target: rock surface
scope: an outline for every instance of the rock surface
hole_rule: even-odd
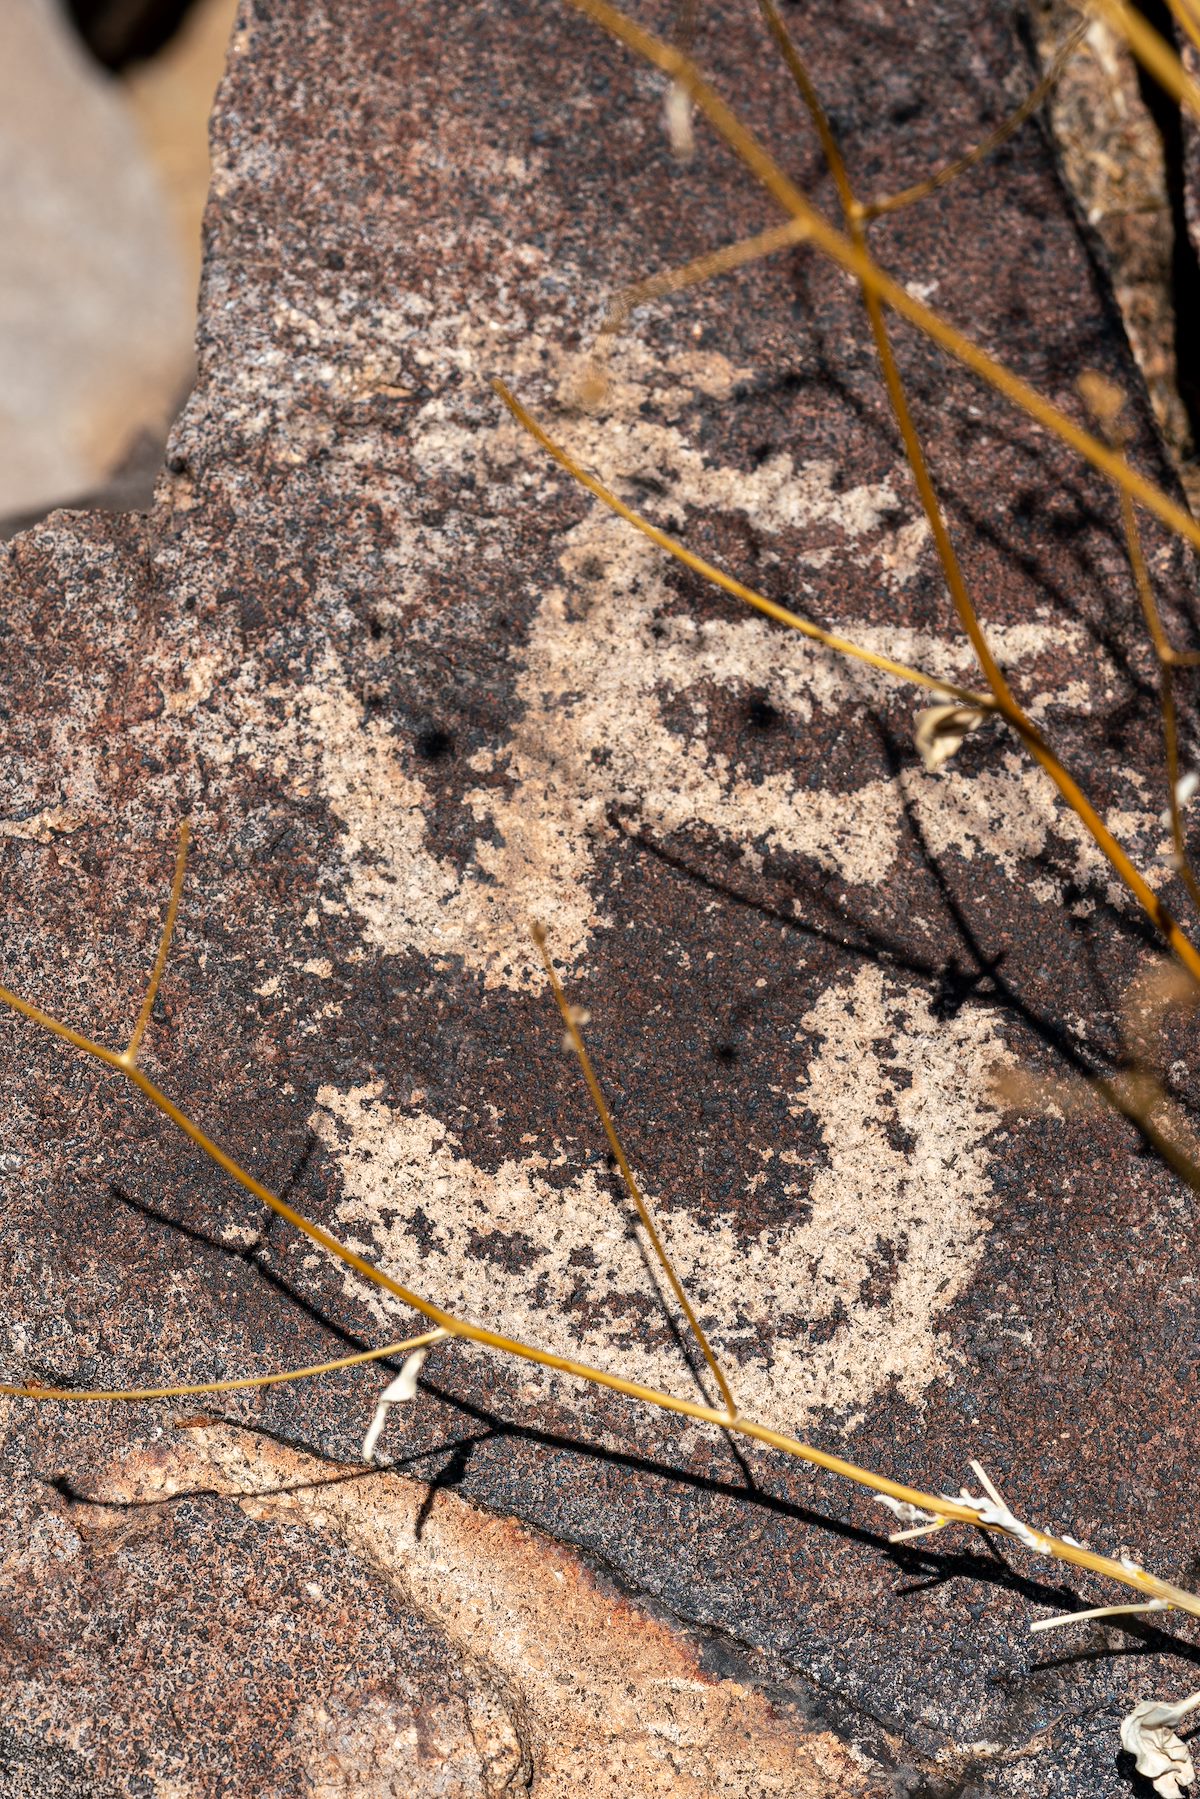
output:
[[[1195,1203],[1115,1117],[1005,1115],[990,1084],[996,1065],[1099,1071],[1123,1056],[1123,1004],[1155,941],[1038,774],[991,728],[930,777],[912,749],[913,695],[825,657],[679,573],[555,473],[500,412],[485,377],[504,375],[580,455],[703,553],[858,638],[972,679],[882,397],[854,293],[799,251],[638,316],[601,414],[576,405],[579,361],[614,286],[768,222],[766,204],[704,133],[686,170],[671,158],[660,81],[550,0],[464,9],[246,0],[218,105],[196,387],[148,518],[58,515],[6,547],[1,574],[0,979],[116,1046],[126,1041],[154,949],[177,819],[192,816],[197,846],[144,1066],[277,1191],[442,1302],[540,1343],[694,1393],[527,942],[542,918],[667,1236],[747,1412],[919,1484],[954,1489],[978,1456],[1020,1514],[1194,1583],[1197,1549],[1187,1473],[1200,1301],[1188,1250]],[[147,1794],[563,1791],[995,1794],[1110,1799],[1129,1791],[1116,1722],[1138,1700],[1196,1684],[1186,1631],[1145,1625],[1030,1639],[1030,1618],[1111,1597],[957,1535],[897,1550],[878,1506],[821,1475],[481,1352],[439,1350],[385,1441],[397,1473],[351,1470],[381,1379],[368,1371],[206,1403],[221,1422],[180,1430],[181,1406],[3,1408],[7,1548],[0,1628],[0,1786]],[[94,1386],[210,1379],[301,1364],[403,1334],[409,1323],[267,1220],[112,1079],[7,1015],[0,1019],[7,1373]],[[1109,491],[906,331],[898,344],[971,581],[1010,674],[1142,863],[1167,888],[1154,685]],[[1069,410],[1078,373],[1097,368],[1132,391],[1141,466],[1168,480],[1121,333],[1036,128],[978,176],[876,230],[882,260]],[[1003,115],[1019,54],[1006,8],[944,0],[895,21],[859,1],[791,10],[864,189],[899,188]],[[696,52],[825,206],[830,186],[756,21],[734,7],[704,10]],[[1176,641],[1193,641],[1189,568],[1152,530],[1147,547]],[[1167,1058],[1182,1108],[1197,1043],[1180,1024]]]

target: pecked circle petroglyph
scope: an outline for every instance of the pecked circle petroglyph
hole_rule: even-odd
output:
[[[755,691],[801,726],[819,711],[856,713],[879,699],[886,679],[747,615],[700,621],[672,608],[662,554],[596,505],[556,541],[517,662],[511,730],[467,765],[480,780],[460,800],[473,852],[452,862],[430,838],[430,791],[411,746],[383,718],[368,716],[333,650],[302,687],[271,685],[249,655],[237,667],[194,669],[167,708],[188,716],[213,761],[238,758],[322,797],[342,827],[336,873],[363,939],[388,953],[457,960],[486,987],[527,987],[543,979],[525,949],[530,919],[545,920],[559,961],[579,966],[606,919],[592,889],[596,852],[615,806],[659,835],[699,827],[748,851],[804,856],[849,884],[881,885],[896,867],[907,803],[932,852],[982,860],[1053,898],[1054,878],[1029,866],[1053,839],[1082,887],[1110,890],[1107,866],[1041,775],[998,739],[988,765],[968,777],[952,766],[933,778],[916,767],[836,794],[788,772],[755,777],[708,742],[708,695]],[[827,1408],[851,1418],[891,1383],[914,1403],[948,1364],[938,1321],[977,1269],[991,1214],[987,1140],[997,1123],[985,1081],[1003,1052],[987,1011],[969,1008],[939,1023],[917,984],[870,966],[815,999],[798,1038],[795,1104],[817,1117],[826,1160],[800,1180],[800,1147],[783,1144],[768,1176],[797,1205],[793,1226],[741,1240],[728,1221],[714,1228],[662,1196],[666,1236],[704,1321],[732,1366],[742,1406],[791,1429]],[[478,1167],[445,1121],[371,1087],[321,1090],[312,1125],[339,1162],[344,1192],[337,1226],[366,1252],[452,1310],[648,1383],[687,1389],[676,1348],[647,1329],[648,1274],[626,1210],[593,1168],[570,1172],[544,1154]],[[870,563],[880,584],[902,590],[924,550],[924,526],[901,507],[902,479],[840,489],[828,464],[775,457],[753,472],[710,467],[688,443],[687,395],[727,389],[735,372],[714,355],[679,361],[669,423],[649,424],[638,409],[652,376],[636,349],[626,354],[608,418],[571,415],[562,429],[573,452],[610,479],[652,473],[666,485],[662,505],[743,510],[763,532],[812,523],[821,542],[800,568],[818,569],[832,540]],[[507,417],[468,431],[436,397],[414,413],[413,442],[422,467],[477,468],[516,504],[554,480]],[[1087,698],[1082,684],[1036,693],[1039,657],[1083,648],[1075,628],[1038,617],[991,633],[1002,662],[1024,672],[1034,714]],[[839,619],[846,634],[948,676],[971,676],[965,644],[929,633]],[[1117,829],[1151,855],[1164,835],[1134,774],[1127,775]],[[522,1271],[494,1268],[475,1246],[496,1232],[529,1246]],[[409,597],[418,597],[428,546],[415,532],[395,546]],[[433,1244],[418,1239],[417,1209],[437,1221]],[[581,1270],[570,1251],[592,1243],[598,1266]],[[386,1302],[361,1293],[382,1318]]]
[[[658,1194],[651,1200],[681,1277],[729,1370],[741,1408],[789,1429],[827,1409],[851,1416],[892,1383],[914,1403],[948,1364],[937,1322],[977,1267],[992,1210],[987,1139],[999,1122],[989,1094],[989,1073],[1005,1058],[989,1012],[966,1007],[951,1021],[937,1021],[918,985],[870,966],[826,991],[801,1022],[798,1063],[792,1111],[817,1116],[826,1160],[811,1183],[800,1183],[802,1137],[778,1146],[769,1177],[797,1199],[795,1225],[740,1240],[728,1222],[704,1223]],[[551,1181],[566,1159],[535,1153],[486,1169],[472,1163],[446,1124],[422,1110],[393,1105],[376,1085],[344,1091],[323,1087],[309,1123],[339,1163],[343,1194],[335,1225],[346,1240],[457,1313],[555,1351],[618,1370],[635,1380],[689,1394],[689,1378],[667,1333],[646,1326],[646,1298],[653,1295],[631,1208],[594,1167]],[[494,1232],[524,1245],[520,1266],[497,1267],[477,1250]],[[390,1309],[377,1290],[349,1276],[347,1285],[384,1323]],[[571,1253],[586,1244],[594,1250],[594,1267],[581,1267]]]
[[[597,507],[565,535],[521,654],[517,721],[504,747],[479,759],[479,772],[505,778],[464,796],[478,827],[475,866],[461,870],[438,858],[425,839],[425,785],[384,721],[368,720],[336,679],[306,688],[295,727],[319,760],[322,791],[344,827],[345,894],[367,937],[387,950],[458,956],[490,986],[540,979],[521,951],[529,918],[547,919],[559,958],[577,962],[604,921],[590,895],[594,847],[615,804],[663,834],[696,824],[741,843],[806,856],[850,883],[886,881],[900,848],[902,790],[936,851],[991,857],[1010,875],[1054,835],[1069,846],[1084,880],[1103,880],[1101,861],[1035,769],[1001,748],[984,776],[871,780],[840,796],[780,775],[753,780],[705,742],[705,690],[757,688],[793,719],[871,703],[882,679],[747,617],[702,623],[670,610],[661,554]],[[741,1241],[729,1223],[701,1226],[686,1208],[661,1212],[673,1254],[705,1324],[733,1369],[740,1404],[789,1428],[828,1409],[851,1418],[890,1384],[915,1403],[948,1363],[938,1320],[977,1269],[990,1218],[987,1139],[997,1123],[986,1080],[1003,1053],[988,1013],[974,1008],[938,1023],[918,985],[867,966],[818,998],[801,1025],[812,1059],[797,1071],[796,1106],[817,1116],[827,1161],[809,1182],[796,1181],[800,1149],[784,1145],[771,1178],[805,1200],[792,1227]],[[647,1268],[625,1208],[592,1168],[565,1177],[544,1154],[477,1167],[445,1121],[369,1088],[322,1089],[311,1124],[339,1161],[344,1191],[337,1226],[371,1255],[464,1315],[648,1383],[687,1390],[676,1347],[646,1330]],[[707,468],[675,425],[647,426],[627,392],[615,425],[572,419],[571,450],[600,469],[614,453],[624,474],[667,471],[668,499],[752,511],[759,528],[812,519],[872,557],[883,581],[904,586],[924,545],[923,525],[896,522],[897,496],[889,482],[838,493],[828,466],[777,460],[752,473]],[[528,449],[502,418],[482,443],[435,415],[422,441],[428,458],[489,464],[494,479],[528,466]],[[857,638],[960,678],[971,667],[961,645],[925,633],[851,625]],[[993,634],[1010,667],[1072,642],[1071,628],[1038,619]],[[527,1246],[521,1270],[495,1268],[472,1248],[494,1232]],[[664,704],[683,697],[696,727],[690,740],[668,728]],[[1124,826],[1153,837],[1157,823],[1132,789]],[[582,1270],[571,1258],[579,1243],[595,1245],[597,1266]],[[431,1246],[416,1214],[438,1221]],[[387,1303],[355,1287],[383,1319]]]

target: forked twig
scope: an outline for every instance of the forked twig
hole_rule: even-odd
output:
[[[950,184],[996,152],[1033,116],[1056,85],[1085,37],[1088,28],[1087,21],[1079,21],[1060,47],[1043,76],[1015,109],[978,143],[925,178],[900,191],[857,206],[857,216],[866,223],[921,202]]]
[[[620,291],[611,302],[602,322],[593,354],[594,374],[585,398],[601,398],[607,347],[613,337],[624,328],[631,312],[655,299],[678,292],[744,266],[802,242],[808,234],[807,222],[793,219],[747,238],[706,253],[684,264],[647,278]]]
[[[603,364],[606,347],[637,307],[733,270],[804,241],[808,234],[807,223],[794,219],[781,226],[772,227],[625,287],[614,297],[603,320],[593,354],[598,363]],[[854,201],[849,217],[865,224],[920,202],[946,187],[993,154],[1032,116],[1058,81],[1087,32],[1087,21],[1080,21],[1056,54],[1048,69],[1019,106],[977,144],[910,187],[868,202]],[[687,47],[676,38],[677,48]]]
[[[166,917],[148,987],[130,1040],[123,1057],[131,1066],[136,1063],[138,1049],[149,1022],[163,972],[167,962],[182,892],[190,837],[190,821],[186,819],[180,823],[174,873]]]
[[[826,632],[716,569],[630,509],[567,454],[498,379],[492,382],[494,390],[528,432],[583,487],[679,561],[772,618],[831,648],[912,683],[952,693],[966,704],[1001,714],[1016,732],[1092,836],[1095,842],[1192,976],[1200,982],[1200,954],[1151,887],[1068,770],[1014,701],[1006,705],[997,695],[981,695],[903,665]]]
[[[673,1414],[684,1416],[761,1443],[944,1521],[964,1523],[1010,1536],[1033,1553],[1084,1568],[1164,1602],[1165,1607],[1200,1617],[1200,1597],[1153,1575],[1130,1560],[1107,1557],[1024,1524],[1007,1511],[963,1493],[956,1497],[925,1493],[738,1414],[676,1396],[506,1336],[452,1314],[403,1285],[282,1200],[246,1170],[198,1126],[135,1065],[5,988],[0,986],[0,1003],[129,1081],[218,1168],[320,1248],[394,1298],[425,1316],[440,1332],[557,1371]],[[49,1391],[9,1386],[6,1396],[38,1403],[81,1400],[82,1394],[73,1390]]]
[[[113,1401],[136,1402],[212,1394],[263,1387],[306,1379],[384,1359],[441,1340],[446,1333],[439,1329],[427,1333],[340,1358],[291,1370],[203,1383],[135,1389],[92,1389],[56,1388],[28,1382],[23,1386],[0,1384],[0,1395],[17,1398],[85,1402]]]

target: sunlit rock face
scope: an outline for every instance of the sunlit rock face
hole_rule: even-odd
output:
[[[119,1049],[129,1040],[161,922],[178,820],[191,817],[194,848],[171,958],[141,1054],[147,1074],[288,1203],[412,1290],[525,1342],[694,1400],[705,1388],[596,1123],[530,940],[542,923],[634,1165],[744,1414],[935,1491],[955,1489],[979,1457],[1020,1517],[1175,1570],[1192,1531],[1184,1464],[1196,1356],[1190,1200],[1120,1125],[1067,1086],[1121,1057],[1124,997],[1154,942],[1072,813],[994,721],[929,774],[913,738],[927,696],[771,625],[669,560],[556,470],[502,410],[487,377],[502,376],[564,445],[634,508],[742,580],[867,648],[968,688],[980,679],[946,596],[851,285],[802,249],[639,313],[612,353],[604,402],[581,404],[587,352],[612,290],[768,219],[751,183],[701,129],[685,170],[671,152],[661,82],[563,9],[253,2],[239,14],[217,112],[196,384],[145,518],[59,517],[8,545],[0,569],[0,980]],[[1118,1799],[1120,1774],[1093,1721],[1142,1697],[1138,1657],[1034,1665],[1025,1631],[1048,1592],[946,1536],[898,1564],[881,1507],[824,1475],[524,1361],[442,1344],[380,1440],[391,1471],[360,1478],[363,1435],[394,1368],[152,1407],[3,1411],[12,1574],[0,1588],[4,1719],[22,1744],[115,1789],[281,1792],[365,1790],[570,1791],[586,1718],[617,1717],[587,1774],[600,1791],[651,1792],[684,1767],[696,1793],[941,1789]],[[180,1384],[306,1366],[411,1335],[413,1315],[265,1215],[117,1081],[5,1015],[0,1083],[6,1375],[94,1387]],[[897,347],[979,611],[1009,678],[1158,889],[1170,896],[1155,690],[1111,494],[1035,429],[902,330]],[[1085,368],[1128,387],[1138,465],[1165,477],[1127,354],[1036,129],[991,169],[877,231],[876,248],[905,282],[1067,408]],[[950,0],[893,18],[868,5],[790,9],[864,192],[902,187],[996,121],[1025,70],[1006,15]],[[698,18],[696,52],[821,205],[834,198],[754,18],[714,6]],[[1190,642],[1184,564],[1152,529],[1146,547],[1171,630]],[[667,1683],[643,1716],[618,1699],[628,1627]],[[1023,1118],[1002,1109],[995,1078],[1034,1067],[1057,1111]],[[1197,1046],[1180,1023],[1167,1062],[1180,1100]],[[565,1592],[553,1657],[538,1633]],[[1026,1753],[1053,1726],[1055,1764]]]

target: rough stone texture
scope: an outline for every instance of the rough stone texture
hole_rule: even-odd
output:
[[[1062,158],[1063,174],[1108,271],[1132,349],[1159,424],[1193,504],[1200,489],[1200,471],[1188,409],[1180,384],[1177,351],[1176,259],[1169,175],[1165,164],[1163,136],[1142,97],[1135,58],[1101,20],[1094,20],[1056,87],[1049,104],[1049,121]],[[1038,0],[1032,10],[1042,65],[1046,66],[1080,19],[1076,9],[1060,0]],[[1185,318],[1191,314],[1184,292]]]
[[[550,470],[500,413],[483,377],[507,376],[576,450],[705,553],[857,636],[969,677],[848,284],[802,252],[643,315],[617,358],[606,412],[576,406],[578,361],[613,286],[767,220],[765,203],[704,134],[689,169],[671,160],[658,81],[550,0],[467,9],[253,0],[240,13],[218,110],[197,384],[149,517],[56,516],[3,553],[2,979],[118,1045],[135,1015],[161,912],[176,820],[188,811],[198,832],[183,917],[144,1061],[166,1088],[291,1201],[471,1315],[692,1392],[526,941],[530,916],[545,919],[634,1156],[745,1409],[913,1481],[954,1488],[978,1455],[1021,1514],[1193,1582],[1199,1553],[1187,1474],[1199,1300],[1189,1248],[1195,1203],[1115,1118],[1003,1115],[989,1085],[994,1065],[1099,1070],[1122,1057],[1122,1001],[1156,944],[1072,821],[997,731],[978,732],[937,778],[915,759],[912,694],[832,662],[679,574]],[[1186,1632],[1140,1625],[1031,1640],[1030,1618],[1106,1595],[958,1536],[896,1550],[876,1505],[827,1478],[482,1353],[440,1350],[386,1445],[433,1501],[419,1548],[416,1491],[397,1475],[307,1497],[355,1457],[381,1376],[357,1373],[221,1402],[221,1427],[178,1433],[178,1407],[3,1409],[10,1570],[1,1620],[3,1754],[132,1793],[386,1791],[393,1778],[476,1792],[516,1741],[513,1782],[566,1791],[591,1717],[618,1714],[585,1776],[614,1790],[875,1791],[1113,1799],[1129,1790],[1115,1723],[1134,1701],[1196,1684]],[[224,1184],[117,1083],[7,1016],[2,1022],[6,1368],[17,1377],[117,1385],[294,1366],[407,1326]],[[1108,491],[906,331],[899,347],[972,583],[1013,678],[1143,863],[1166,885],[1154,685]],[[877,230],[883,260],[1067,408],[1080,370],[1100,368],[1133,392],[1141,466],[1168,480],[1118,323],[1036,128],[979,176]],[[888,14],[859,0],[793,14],[863,187],[899,187],[1003,114],[1020,54],[1006,8],[964,0]],[[830,187],[752,16],[706,8],[696,50],[825,205]],[[679,1679],[675,1772],[648,1706],[611,1696],[628,1659]],[[555,1569],[570,1591],[546,1667],[526,1670],[504,1620],[545,1614]],[[1147,545],[1176,641],[1191,642],[1189,568],[1152,530]],[[1178,1025],[1165,1061],[1184,1109],[1197,1031]],[[252,1518],[229,1495],[263,1479],[294,1490]],[[589,1645],[580,1699],[563,1688],[573,1630]],[[463,1659],[467,1601],[488,1621],[477,1661]],[[180,1491],[147,1508],[152,1475]]]
[[[1200,259],[1200,122],[1185,110],[1183,115],[1184,169],[1186,188],[1186,216],[1195,255]],[[1181,55],[1185,68],[1194,81],[1200,76],[1200,50],[1190,41],[1184,43]]]
[[[357,1626],[356,1679],[347,1688],[300,1693],[287,1639],[265,1664],[250,1654],[239,1668],[206,1670],[222,1690],[212,1713],[210,1761],[228,1777],[251,1716],[242,1683],[247,1675],[264,1686],[286,1753],[235,1767],[240,1790],[291,1790],[288,1775],[321,1793],[510,1793],[532,1782],[545,1794],[659,1792],[679,1794],[892,1794],[892,1784],[783,1692],[773,1694],[749,1658],[718,1638],[695,1636],[651,1616],[555,1542],[412,1479],[337,1468],[227,1426],[190,1429],[181,1448],[161,1446],[125,1459],[102,1486],[105,1504],[74,1507],[61,1526],[93,1564],[108,1555],[123,1564],[114,1612],[122,1649],[131,1635],[128,1615],[146,1607],[140,1581],[146,1563],[167,1572],[215,1538],[224,1553],[218,1580],[197,1596],[205,1611],[234,1588],[247,1625],[257,1612],[296,1631],[296,1564],[303,1563],[307,1618],[335,1621],[328,1660],[344,1660]],[[170,1684],[179,1658],[204,1665],[191,1606],[181,1619],[155,1617],[152,1640],[163,1647],[163,1685]],[[250,1577],[237,1564],[247,1532],[236,1532],[231,1500],[258,1522]],[[179,1752],[157,1740],[153,1716],[139,1725],[145,1753],[160,1768]],[[349,1557],[331,1550],[331,1541],[357,1559],[360,1580],[348,1588],[337,1579]],[[171,1543],[171,1531],[199,1509],[193,1539]],[[219,1654],[235,1620],[220,1614]],[[317,1660],[317,1681],[331,1673]]]
[[[0,15],[0,239],[0,520],[81,496],[103,482],[125,458],[141,432],[165,426],[187,381],[190,296],[183,263],[155,177],[113,83],[92,66],[54,0],[10,0]]]

